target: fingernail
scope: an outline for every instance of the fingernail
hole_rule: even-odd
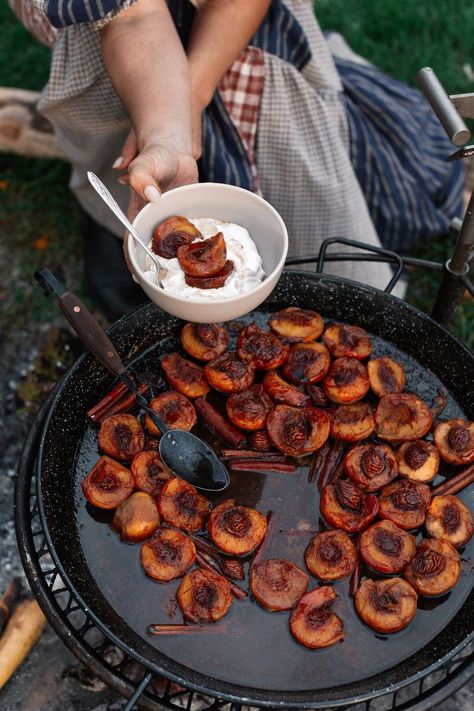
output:
[[[161,199],[161,195],[159,191],[155,186],[151,185],[148,185],[144,190],[144,194],[148,201],[151,202],[157,202]]]
[[[123,185],[127,185],[129,184],[129,180],[128,175],[124,175],[126,176],[122,176],[117,179],[118,182]]]
[[[117,169],[122,164],[124,159],[123,156],[119,156],[114,162],[112,166],[113,169]]]

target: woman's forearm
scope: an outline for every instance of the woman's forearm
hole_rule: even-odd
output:
[[[267,12],[272,0],[207,0],[196,12],[188,47],[188,57],[193,95],[198,97],[204,108],[210,102],[220,80],[240,54],[258,28]]]
[[[160,143],[180,153],[189,153],[191,149],[191,94],[188,62],[167,7],[165,0],[140,0],[130,8],[123,11],[101,30],[102,54],[107,71],[115,89],[128,111],[136,132],[139,149],[150,143]]]

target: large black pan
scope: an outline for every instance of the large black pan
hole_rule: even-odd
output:
[[[174,584],[160,585],[145,577],[139,565],[139,547],[122,544],[108,526],[108,514],[99,516],[86,506],[80,490],[80,481],[98,457],[96,431],[87,423],[83,413],[111,386],[111,378],[90,355],[80,360],[65,379],[55,399],[43,432],[38,468],[40,512],[56,561],[64,576],[107,634],[153,670],[186,686],[219,697],[260,706],[317,707],[342,704],[373,695],[379,690],[401,685],[440,666],[472,638],[474,627],[474,602],[472,594],[474,547],[472,541],[463,552],[463,575],[455,590],[439,599],[421,604],[412,626],[388,639],[371,631],[359,622],[347,593],[347,580],[336,584],[338,599],[336,609],[345,621],[346,641],[325,651],[312,652],[296,644],[288,632],[286,613],[267,613],[250,600],[234,604],[229,616],[221,622],[222,633],[151,639],[145,634],[148,623],[181,621],[173,606]],[[474,419],[472,383],[474,355],[450,334],[426,316],[390,295],[334,277],[295,272],[284,274],[270,300],[247,318],[264,323],[269,312],[292,305],[315,309],[328,318],[364,326],[374,337],[375,354],[388,353],[403,361],[407,374],[407,389],[418,393],[427,401],[435,397],[442,383],[450,393],[443,417],[464,416]],[[284,534],[302,520],[317,528],[319,507],[315,487],[308,488],[303,466],[296,477],[239,477],[228,494],[265,512],[270,509],[278,512],[277,529],[269,554],[289,557],[299,564],[308,539]],[[177,339],[181,323],[150,304],[118,323],[110,334],[122,358],[139,370],[159,371],[159,356],[179,347]],[[474,486],[461,495],[474,511]]]

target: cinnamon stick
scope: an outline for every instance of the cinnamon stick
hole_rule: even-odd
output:
[[[295,472],[297,467],[294,462],[265,461],[244,459],[245,460],[231,460],[228,465],[231,473],[282,473],[291,474]]]
[[[105,397],[97,406],[87,411],[86,416],[94,423],[101,424],[103,420],[110,416],[126,412],[133,408],[136,404],[136,395],[128,390],[125,385],[123,387],[124,391],[112,398],[108,397],[104,404]],[[149,387],[145,384],[140,384],[137,388],[138,392],[142,395],[146,394]]]
[[[358,535],[356,540],[357,558],[356,564],[350,578],[349,589],[349,595],[354,598],[359,586],[362,573],[362,560],[360,554],[360,535]]]
[[[243,459],[251,459],[263,461],[273,461],[286,462],[286,456],[276,452],[267,452],[256,450],[222,449],[220,453],[220,457],[222,460]]]
[[[226,579],[230,586],[231,592],[233,596],[240,600],[245,599],[248,595],[248,593],[223,574],[219,566],[215,564],[213,560],[209,558],[203,553],[198,551],[196,554],[196,559],[200,567],[211,572],[217,573]]]
[[[452,495],[457,493],[469,485],[474,482],[474,463],[473,463],[443,483],[432,489],[431,494],[432,498],[439,495]]]
[[[221,634],[225,632],[226,627],[222,625],[218,626],[214,624],[210,625],[190,624],[150,624],[147,629],[148,634],[156,636],[167,635],[184,635],[196,633]]]
[[[120,381],[95,405],[87,411],[86,416],[95,421],[97,416],[99,416],[102,411],[107,409],[110,405],[118,400],[126,394],[128,389],[124,383]]]
[[[219,437],[232,447],[237,448],[243,444],[247,440],[242,432],[233,425],[215,408],[206,400],[200,397],[193,401],[198,414],[204,423],[212,433]]]
[[[329,443],[326,442],[320,449],[315,452],[311,463],[308,475],[308,483],[312,483],[316,478],[320,468],[328,452],[330,447]]]
[[[321,491],[328,483],[330,477],[337,465],[338,465],[345,447],[345,443],[341,441],[335,441],[331,446],[324,460],[318,480],[318,490]]]
[[[255,553],[252,562],[252,566],[261,560],[264,552],[268,547],[269,543],[273,536],[276,528],[276,515],[271,511],[266,515],[267,521],[267,528],[266,533],[264,538],[258,547]]]

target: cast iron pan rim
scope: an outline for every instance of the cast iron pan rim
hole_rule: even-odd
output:
[[[213,679],[179,664],[158,650],[165,660],[170,662],[182,672],[177,673],[151,661],[121,640],[97,615],[85,602],[70,579],[57,553],[52,541],[43,504],[42,485],[43,452],[51,418],[56,404],[69,380],[90,355],[87,353],[82,355],[60,381],[53,399],[42,430],[37,462],[37,484],[38,508],[48,548],[62,578],[77,601],[103,633],[116,645],[146,667],[155,673],[196,692],[228,701],[263,707],[280,707],[298,709],[329,707],[338,707],[365,701],[404,687],[439,669],[469,644],[474,638],[474,630],[443,656],[427,667],[404,679],[382,687],[336,699],[316,701],[311,697],[315,690],[285,692],[255,689]],[[468,358],[473,359],[473,352],[446,328],[433,321],[429,316],[395,296],[348,279],[300,270],[291,270],[284,273],[299,275],[315,281],[328,281],[350,286],[371,295],[391,301],[396,306],[434,325],[457,344],[465,353]],[[115,330],[127,322],[135,319],[139,310],[151,307],[148,303],[120,319],[109,329],[109,334],[113,336]],[[369,686],[372,679],[382,677],[384,672],[348,685],[349,689],[363,685]],[[320,693],[327,691],[329,695],[336,689],[332,688],[320,689]],[[292,696],[292,702],[281,698],[288,693]],[[189,678],[190,673],[198,681],[194,681]],[[145,351],[136,358],[143,357]],[[133,358],[128,365],[133,365]],[[139,641],[145,646],[145,641]]]

